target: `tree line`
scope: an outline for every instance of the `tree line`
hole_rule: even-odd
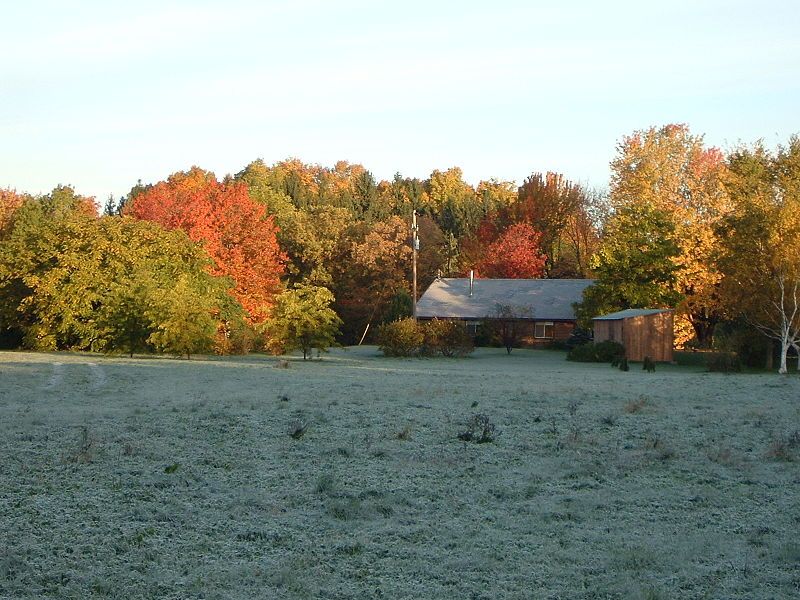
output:
[[[357,343],[368,327],[409,315],[411,303],[410,219],[413,210],[419,215],[419,276],[422,290],[437,276],[459,276],[473,269],[479,277],[597,278],[577,312],[584,323],[599,313],[634,307],[677,307],[679,334],[701,346],[711,346],[722,323],[728,333],[751,327],[778,338],[785,349],[797,344],[797,325],[787,308],[797,299],[797,192],[800,175],[797,137],[772,152],[759,143],[722,154],[681,124],[636,131],[619,142],[608,192],[598,192],[555,173],[534,172],[520,184],[493,179],[471,186],[457,167],[433,171],[426,180],[401,176],[378,182],[364,166],[341,161],[328,168],[291,159],[268,165],[259,159],[221,180],[197,166],[156,183],[137,183],[123,199],[109,199],[100,215],[92,202],[64,185],[41,197],[0,189],[0,336],[4,345],[43,349],[73,348],[99,351],[236,352],[265,348],[280,351],[299,345],[305,350],[334,341]]]

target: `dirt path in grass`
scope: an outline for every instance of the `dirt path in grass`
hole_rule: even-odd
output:
[[[104,368],[95,363],[91,362],[86,364],[90,370],[91,378],[91,386],[92,390],[97,390],[105,387],[107,380]]]
[[[65,372],[63,363],[59,362],[54,362],[52,365],[52,371],[50,376],[45,386],[47,390],[52,390],[58,387],[63,381]]]

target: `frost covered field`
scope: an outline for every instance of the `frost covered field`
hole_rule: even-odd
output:
[[[66,354],[0,353],[0,597],[297,598],[796,598],[800,589],[800,376],[709,374],[693,369],[661,366],[655,374],[566,362],[559,352],[482,349],[464,360],[405,360],[381,358],[373,347],[335,351],[320,361],[291,360],[289,369],[275,368],[275,358],[132,359]],[[494,442],[481,444],[457,439],[475,413],[485,414],[498,430]],[[304,422],[308,430],[296,440],[288,432]]]

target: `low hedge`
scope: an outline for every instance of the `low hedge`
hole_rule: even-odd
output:
[[[742,370],[742,362],[740,358],[736,353],[720,351],[675,351],[673,356],[676,363],[681,366],[705,367],[708,371],[723,372],[738,372]]]
[[[573,347],[567,355],[567,360],[578,362],[596,362],[601,363],[606,362],[611,363],[614,359],[625,355],[625,349],[623,345],[617,342],[611,341],[606,341],[598,343],[587,343]]]

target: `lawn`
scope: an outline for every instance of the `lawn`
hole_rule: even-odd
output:
[[[689,367],[659,366],[656,373],[566,362],[558,352],[482,349],[467,359],[390,360],[369,347],[337,351],[309,363],[292,356],[284,369],[270,356],[182,360],[67,354],[0,353],[0,598],[118,598],[797,598],[800,592],[800,376],[767,374],[723,375]],[[483,444],[459,439],[475,414],[484,414],[495,427],[494,440]]]

